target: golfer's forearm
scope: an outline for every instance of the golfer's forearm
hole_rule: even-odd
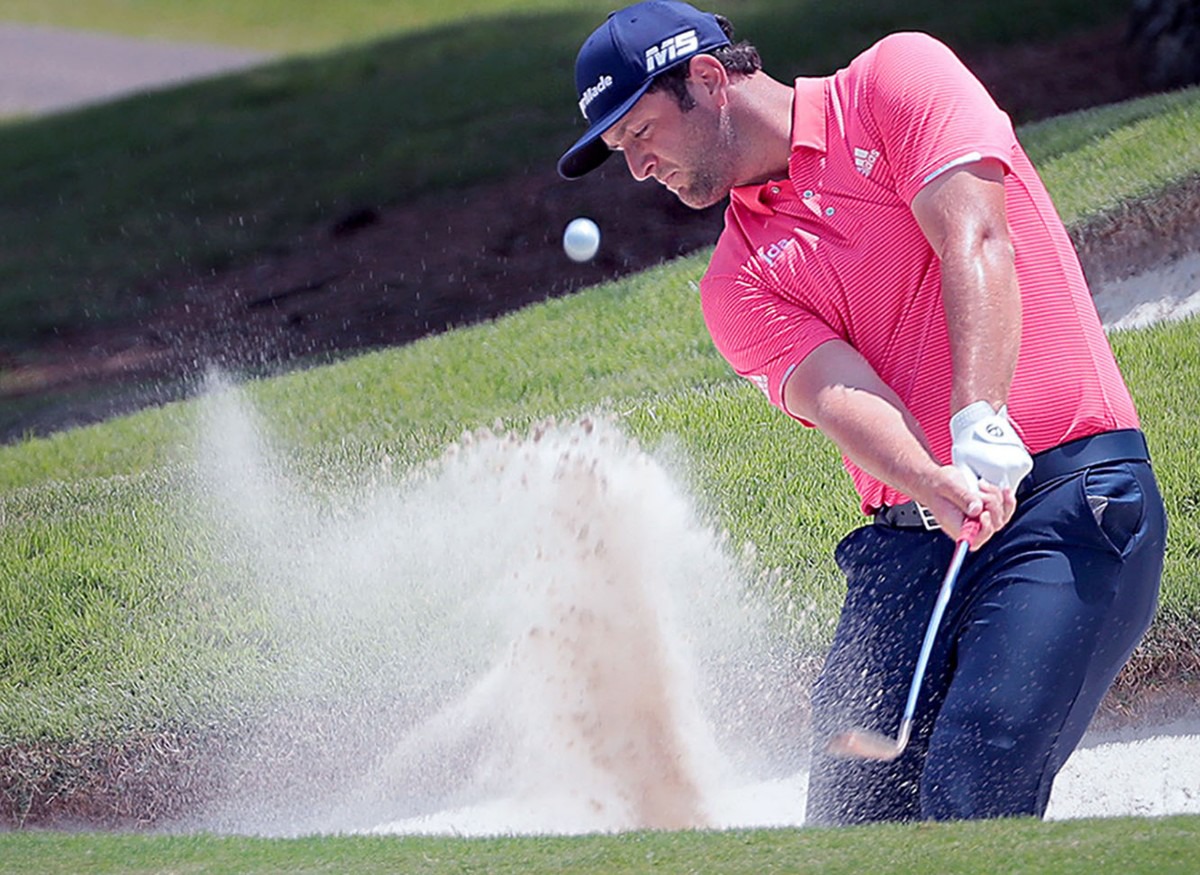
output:
[[[835,340],[823,344],[809,354],[793,371],[783,388],[784,402],[790,412],[812,423],[837,444],[843,453],[863,470],[915,499],[922,500],[935,489],[940,467],[930,452],[928,441],[920,425],[893,389],[885,383],[859,353],[843,341]]]
[[[949,336],[953,373],[950,414],[975,401],[987,400],[997,407],[1006,402],[1019,351],[1021,324],[1021,303],[1007,218],[1004,168],[997,160],[989,159],[955,169],[932,181],[913,199],[913,213],[940,262],[942,298]]]
[[[839,386],[824,391],[814,414],[814,424],[833,441],[850,460],[869,474],[913,498],[925,502],[932,491],[941,466],[931,455],[919,426],[897,399],[853,387]]]

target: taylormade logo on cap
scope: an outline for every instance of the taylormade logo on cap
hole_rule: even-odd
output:
[[[695,28],[683,32],[667,38],[657,45],[647,49],[645,53],[646,70],[648,74],[652,73],[689,54],[696,52],[700,46]]]
[[[579,107],[582,114],[587,118],[587,108],[597,97],[613,84],[613,80],[612,76],[607,74],[601,76],[596,84],[587,88],[583,93],[579,101]]]

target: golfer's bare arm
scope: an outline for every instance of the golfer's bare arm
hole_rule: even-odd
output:
[[[996,160],[984,160],[951,170],[924,186],[912,203],[914,215],[941,262],[943,302],[949,334],[953,373],[950,414],[978,400],[987,400],[997,409],[1006,402],[1020,346],[1021,304],[1005,207],[1003,167]]]
[[[940,465],[931,454],[923,431],[899,398],[858,351],[842,340],[831,340],[816,348],[794,369],[784,386],[784,400],[790,412],[816,425],[850,459],[868,473],[929,507],[947,532],[955,537],[965,517],[982,513],[980,536],[973,542],[980,546],[999,526],[1002,501],[996,488],[983,485],[982,497],[973,493],[954,467]]]

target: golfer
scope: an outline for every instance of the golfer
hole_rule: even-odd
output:
[[[1135,409],[1110,349],[1068,235],[1005,114],[945,44],[919,32],[888,35],[833,75],[782,82],[766,74],[752,45],[733,42],[729,21],[679,2],[642,2],[612,14],[581,47],[575,68],[579,108],[590,126],[557,164],[562,176],[576,179],[619,151],[636,180],[655,179],[691,208],[728,200],[724,228],[699,289],[703,314],[716,346],[732,367],[789,416],[826,434],[839,448],[870,523],[851,532],[835,550],[849,588],[830,652],[813,692],[814,749],[806,820],[811,824],[1043,815],[1055,775],[1076,746],[1109,686],[1147,628],[1156,606],[1165,542],[1165,513]],[[980,526],[937,635],[907,750],[891,763],[836,758],[825,752],[827,739],[853,725],[894,736],[934,600],[960,530],[969,517]]]

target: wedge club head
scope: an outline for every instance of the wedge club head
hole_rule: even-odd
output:
[[[899,735],[894,739],[875,731],[863,728],[851,729],[833,736],[826,744],[826,752],[839,757],[889,762],[898,758],[906,748],[911,732],[911,720],[905,719],[901,725]]]

